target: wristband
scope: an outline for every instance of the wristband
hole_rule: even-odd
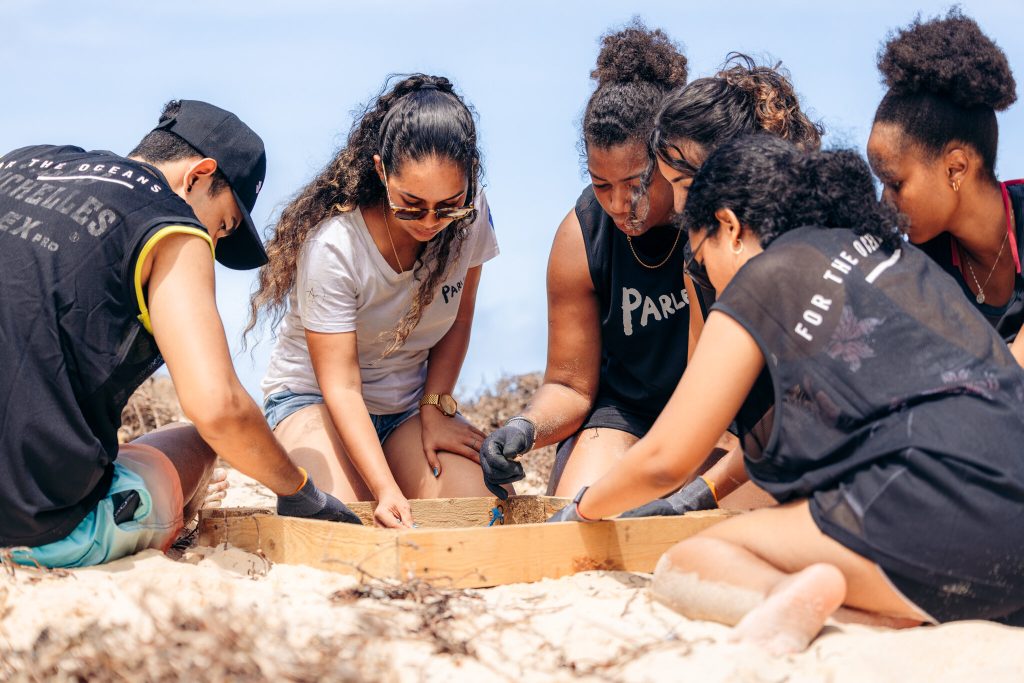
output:
[[[510,418],[505,422],[505,426],[509,426],[510,423],[515,420],[521,420],[531,425],[533,437],[526,450],[527,451],[532,450],[536,440],[537,430],[537,426],[534,421],[521,415],[517,415]]]
[[[580,520],[587,523],[591,523],[599,521],[601,519],[593,519],[585,517],[580,511],[579,506],[583,496],[590,486],[583,486],[573,499],[573,503],[575,507],[575,513]]]
[[[306,470],[302,467],[298,467],[298,470],[302,473],[303,477],[302,482],[298,488],[288,496],[293,496],[299,493],[305,486],[308,480],[308,474]]]
[[[714,482],[701,474],[700,479],[702,479],[709,489],[714,499],[716,504],[719,502],[718,496]]]

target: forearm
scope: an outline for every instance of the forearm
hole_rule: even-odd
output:
[[[739,409],[764,366],[764,358],[752,337],[732,319],[720,314],[712,314],[702,336],[702,342],[668,403],[645,437],[639,441],[599,480],[590,488],[579,507],[580,514],[590,519],[612,516],[646,503],[679,487],[704,461]]]
[[[223,415],[211,420],[200,419],[195,423],[200,435],[217,454],[239,471],[265,485],[278,495],[291,495],[302,485],[303,476],[274,437],[263,415],[249,397],[245,395],[234,400],[238,407],[234,415]]]
[[[398,491],[399,488],[387,462],[365,403],[359,390],[347,388],[326,392],[324,396],[329,415],[346,453],[375,498],[379,500],[383,494]]]
[[[742,448],[737,446],[725,455],[702,475],[711,485],[717,499],[720,500],[734,491],[743,484],[750,480],[744,464],[744,458]]]
[[[526,407],[520,414],[535,424],[537,429],[534,447],[538,448],[560,442],[576,433],[591,410],[593,402],[592,398],[566,384],[551,382],[545,382],[535,393]]]
[[[589,488],[580,505],[579,512],[588,519],[598,519],[612,517],[661,497],[681,487],[697,468],[700,458],[693,458],[689,465],[679,458],[678,448],[662,448],[653,442],[640,439],[609,472]]]
[[[431,350],[428,359],[427,372],[423,394],[451,394],[454,390],[466,356],[470,339],[471,321],[457,320],[453,326]]]

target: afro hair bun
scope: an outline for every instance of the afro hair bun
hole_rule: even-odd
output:
[[[687,60],[680,47],[676,44],[660,29],[651,30],[638,18],[634,18],[624,29],[604,35],[601,40],[602,46],[595,69],[591,73],[591,77],[598,81],[598,87],[612,83],[648,82],[655,84],[666,90],[685,85],[688,73]]]
[[[983,33],[977,23],[955,7],[945,17],[922,21],[919,15],[911,25],[891,35],[879,54],[878,67],[888,88],[900,94],[928,93],[948,98],[959,106],[968,107],[984,105],[998,111],[1004,110],[1016,101],[1015,82],[1005,54],[994,42]]]

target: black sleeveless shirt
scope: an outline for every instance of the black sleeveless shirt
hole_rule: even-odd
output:
[[[977,304],[975,293],[968,288],[964,274],[959,266],[959,257],[953,237],[946,232],[918,246],[951,275],[952,275],[970,301],[985,317],[1007,343],[1012,342],[1024,324],[1024,280],[1021,273],[1021,264],[1024,259],[1024,180],[1014,180],[1001,183],[1006,214],[1008,235],[1006,247],[1011,251],[1016,267],[1014,289],[1008,302],[1001,306],[993,306],[987,303]],[[1013,230],[1009,222],[1011,214],[1014,218]],[[979,279],[985,277],[979,273]]]
[[[653,228],[630,243],[597,202],[592,186],[588,186],[577,201],[575,210],[582,229],[591,277],[598,297],[602,348],[598,401],[610,400],[639,413],[654,416],[660,413],[679,381],[686,366],[689,328],[689,301],[683,282],[684,244],[688,235],[670,226]],[[652,269],[641,265],[637,257],[650,266],[661,263],[672,250],[664,264]]]
[[[960,293],[958,287],[917,247],[906,243],[890,255],[870,235],[859,236],[848,230],[807,227],[784,234],[740,269],[714,306],[747,328],[765,356],[773,396],[753,391],[738,418],[750,477],[782,503],[840,484],[853,472],[914,447],[993,479],[993,487],[1014,486],[1024,501],[1024,462],[1018,454],[1024,439],[1024,373],[996,332]],[[771,432],[757,429],[752,423],[773,403]]]
[[[136,266],[145,250],[170,231],[206,234],[188,205],[170,190],[163,176],[155,168],[105,152],[88,152],[76,147],[37,146],[19,149],[0,158],[0,352],[0,546],[42,545],[65,537],[106,493],[112,477],[121,412],[133,390],[163,362],[154,340],[141,321]]]

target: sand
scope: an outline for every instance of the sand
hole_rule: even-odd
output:
[[[650,575],[620,572],[589,572],[566,578],[480,590],[440,591],[424,586],[359,586],[353,578],[297,566],[275,565],[236,548],[194,548],[176,560],[152,550],[96,569],[46,573],[24,569],[0,573],[0,680],[30,681],[91,680],[297,680],[472,681],[518,678],[531,681],[594,680],[782,683],[892,681],[1024,681],[1024,631],[981,621],[895,631],[853,625],[829,626],[804,654],[778,658],[728,641],[729,629],[719,624],[685,619],[649,598]],[[231,471],[232,489],[225,504],[270,506],[272,499],[263,488]]]

